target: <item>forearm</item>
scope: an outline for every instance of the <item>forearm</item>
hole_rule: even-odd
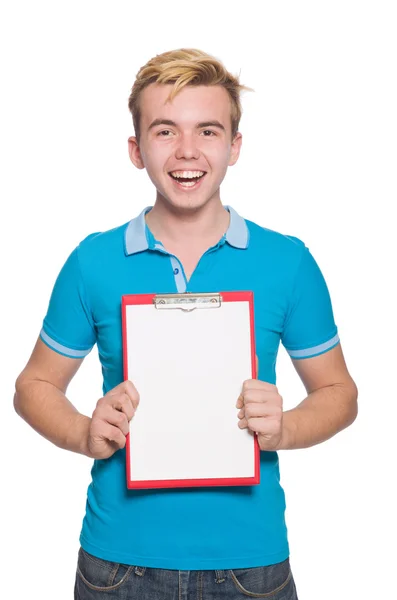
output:
[[[283,413],[282,438],[277,450],[306,448],[320,443],[330,438],[351,424],[357,416],[357,389],[353,381],[351,384],[337,384],[318,389],[311,393],[296,407]]]
[[[87,445],[88,435],[91,419],[78,412],[62,391],[55,386],[48,382],[36,380],[28,380],[17,384],[14,399],[14,406],[17,413],[41,435],[59,447],[68,450],[90,456]]]

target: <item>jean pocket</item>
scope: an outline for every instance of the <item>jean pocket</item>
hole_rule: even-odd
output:
[[[78,555],[77,573],[80,579],[91,589],[97,591],[110,591],[118,589],[126,583],[131,573],[133,566],[116,563],[98,558],[88,553],[80,547]]]
[[[272,598],[276,599],[278,593],[283,591],[289,583],[292,577],[290,566],[288,557],[285,561],[272,565],[267,566],[242,569],[235,569],[230,571],[231,578],[235,586],[244,595],[259,598]]]

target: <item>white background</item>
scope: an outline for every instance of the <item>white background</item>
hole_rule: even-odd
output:
[[[291,560],[300,600],[342,600],[392,597],[396,532],[395,459],[395,362],[396,320],[394,210],[396,199],[396,18],[394,2],[360,0],[253,2],[163,2],[156,7],[153,3],[87,1],[51,2],[11,2],[1,13],[1,142],[2,380],[3,384],[1,534],[3,585],[12,584],[12,598],[72,599],[79,536],[92,463],[88,458],[57,449],[34,431],[12,411],[14,381],[28,359],[39,332],[56,275],[71,249],[90,232],[105,230],[124,223],[154,201],[154,189],[145,172],[134,169],[127,156],[127,137],[134,132],[126,101],[138,69],[155,54],[181,47],[197,47],[218,57],[255,92],[244,94],[241,129],[244,139],[240,160],[227,174],[220,196],[243,216],[269,228],[304,239],[320,266],[330,289],[336,319],[348,367],[359,388],[359,416],[353,425],[329,441],[311,449],[280,452],[282,483],[286,492]],[[82,412],[90,415],[101,392],[101,374],[96,350],[92,351],[70,386],[68,396]],[[279,349],[278,386],[288,409],[304,398],[305,391],[283,347]]]

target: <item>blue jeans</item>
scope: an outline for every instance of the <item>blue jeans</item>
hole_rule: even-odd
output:
[[[295,585],[290,567],[289,559],[275,565],[242,569],[224,570],[199,570],[183,571],[125,565],[103,560],[93,556],[80,548],[79,552],[74,595],[74,600],[227,600],[241,600],[248,597],[255,598],[267,598],[271,600],[298,600]]]

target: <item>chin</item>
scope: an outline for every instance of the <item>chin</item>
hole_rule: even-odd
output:
[[[203,198],[201,199],[193,198],[187,198],[183,200],[178,200],[172,204],[177,209],[181,211],[188,212],[195,212],[201,209],[208,204],[208,202],[211,200]]]
[[[210,197],[197,194],[197,193],[188,194],[183,194],[183,198],[181,195],[166,195],[158,191],[158,199],[163,203],[175,209],[188,211],[197,210],[207,205],[210,201],[214,201],[215,195],[210,196]]]

